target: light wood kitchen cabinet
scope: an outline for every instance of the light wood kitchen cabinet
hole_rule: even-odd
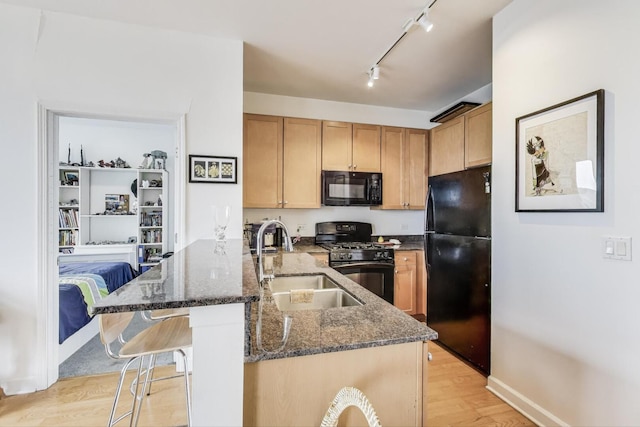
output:
[[[429,175],[434,176],[462,170],[464,169],[464,138],[465,134],[464,129],[465,121],[465,117],[462,115],[436,127],[431,130],[431,141],[429,163]]]
[[[428,131],[419,129],[408,129],[392,127],[382,127],[381,169],[383,174],[383,204],[379,209],[412,209],[423,210],[424,206],[427,184]]]
[[[443,124],[431,129],[431,134],[429,164],[429,175],[434,176],[463,170],[468,168],[487,165],[491,163],[492,129],[492,103],[487,103]]]
[[[380,172],[380,131],[381,127],[377,125],[355,124],[343,122],[323,121],[322,126],[322,170]]]
[[[283,158],[283,194],[282,207],[289,208],[319,208],[321,203],[320,193],[321,189],[321,122],[317,120],[290,118],[284,118]]]
[[[296,426],[319,425],[336,393],[345,386],[352,386],[361,390],[372,404],[378,417],[389,424],[407,426],[426,426],[428,363],[428,342],[411,342],[400,344],[283,358],[244,364],[243,411],[243,424],[251,426]],[[363,425],[365,418],[357,408],[346,408],[340,418],[340,425]],[[380,380],[380,372],[384,372],[384,381]]]
[[[283,152],[283,118],[274,116],[245,114],[243,128],[243,207],[248,208],[277,208],[282,206]]]
[[[243,167],[243,204],[245,208],[320,208],[321,128],[321,121],[315,120],[244,114]]]
[[[395,264],[394,287],[394,306],[410,315],[416,314],[417,300],[417,251],[397,251],[394,258]]]
[[[488,103],[468,112],[465,116],[465,166],[466,168],[490,164],[492,160],[492,104]]]

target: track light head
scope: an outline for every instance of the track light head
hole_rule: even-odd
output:
[[[379,78],[379,74],[380,70],[378,65],[374,65],[371,71],[371,75],[374,80],[380,79]]]
[[[433,28],[433,24],[428,18],[428,9],[425,9],[422,16],[418,19],[417,23],[427,32],[430,32]]]
[[[369,78],[368,79],[367,86],[369,87],[373,87],[374,83],[374,79],[375,80],[379,79],[379,67],[376,63],[368,72],[367,74]]]

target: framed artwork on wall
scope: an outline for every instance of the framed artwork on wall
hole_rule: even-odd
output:
[[[189,182],[194,183],[229,183],[233,184],[237,183],[237,157],[210,156],[200,155],[189,155]]]
[[[604,212],[604,90],[601,89],[532,113],[516,118],[516,189],[515,212]]]

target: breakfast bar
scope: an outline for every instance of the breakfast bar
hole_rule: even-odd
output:
[[[360,386],[365,394],[388,393],[390,402],[403,389],[410,388],[412,398],[407,414],[417,426],[421,423],[423,410],[422,394],[426,376],[426,342],[437,337],[437,333],[330,268],[323,265],[305,252],[278,253],[265,256],[265,266],[276,276],[324,276],[356,301],[354,306],[303,310],[284,308],[275,303],[278,296],[266,285],[262,290],[257,281],[255,259],[242,239],[230,239],[222,246],[211,240],[198,240],[94,305],[95,314],[103,313],[189,307],[193,337],[192,410],[194,425],[254,425],[271,423],[279,414],[265,413],[276,399],[287,399],[290,392],[305,412],[325,411],[337,390],[331,381],[342,382],[342,386]],[[397,368],[399,377],[408,372],[421,378],[412,377],[408,387],[393,385],[397,378],[387,373],[391,365],[385,365],[385,357],[398,361],[407,356],[417,368],[410,369],[402,361]],[[276,395],[271,388],[285,386],[287,393]],[[291,405],[280,402],[279,408],[296,411]],[[374,373],[361,369],[374,369],[378,358],[380,370]],[[297,370],[301,375],[292,377],[284,374]],[[314,392],[298,393],[300,386]],[[286,419],[301,419],[291,412]],[[385,404],[378,403],[383,414]]]

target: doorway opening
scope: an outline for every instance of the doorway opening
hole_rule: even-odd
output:
[[[47,219],[43,224],[40,266],[43,288],[40,294],[42,315],[38,322],[44,322],[47,381],[51,385],[57,378],[120,370],[107,357],[97,335],[98,330],[95,319],[85,325],[81,322],[68,330],[79,329],[70,334],[61,329],[60,309],[65,307],[58,284],[63,282],[59,273],[62,265],[109,261],[128,262],[134,274],[152,266],[138,258],[140,248],[157,256],[148,261],[157,261],[162,256],[182,247],[184,204],[184,116],[160,120],[136,117],[116,117],[52,111],[41,107],[40,112],[40,143],[44,153],[40,161],[44,164],[40,196]],[[148,185],[144,192],[139,192],[143,182]]]

